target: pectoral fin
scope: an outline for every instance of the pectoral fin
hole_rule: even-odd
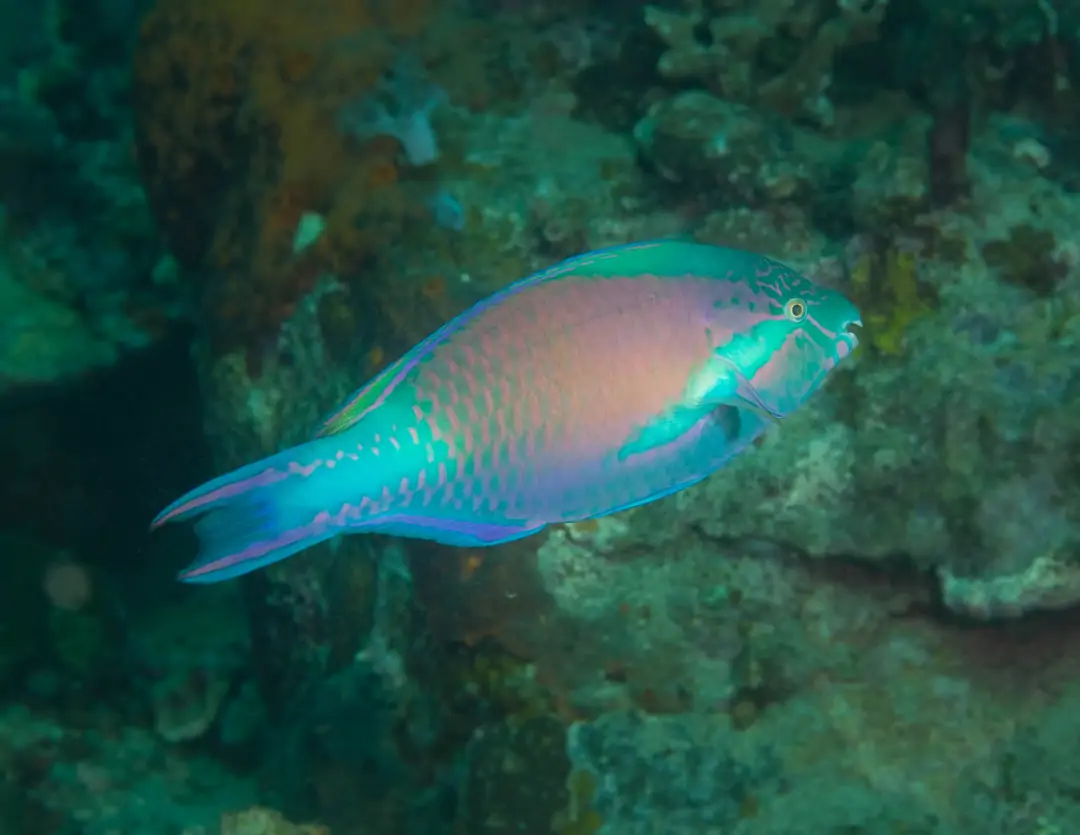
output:
[[[691,386],[684,403],[671,407],[639,428],[618,450],[618,459],[622,460],[663,446],[676,440],[692,429],[703,419],[711,419],[724,433],[728,440],[733,441],[740,436],[744,424],[739,410],[751,412],[769,422],[777,422],[784,416],[768,406],[749,380],[736,364],[721,356],[714,356],[710,365]]]
[[[709,411],[680,405],[671,408],[642,426],[625,442],[618,452],[618,460],[624,460],[634,455],[641,454],[673,442],[694,427]]]
[[[713,378],[711,388],[700,395],[699,402],[705,405],[719,406],[723,405],[747,409],[772,422],[779,422],[784,416],[766,404],[750,381],[735,363],[717,354],[712,360],[719,365],[713,369],[717,374]]]

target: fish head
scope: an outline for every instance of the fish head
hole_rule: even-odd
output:
[[[853,352],[859,341],[852,329],[861,326],[861,316],[855,305],[840,292],[817,284],[789,268],[764,258],[752,285],[757,303],[753,315],[743,311],[744,332],[726,345],[718,347],[745,377],[763,407],[772,415],[782,417],[795,411],[821,386],[829,372]]]

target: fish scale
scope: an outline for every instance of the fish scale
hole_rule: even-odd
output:
[[[653,277],[630,278],[577,275],[565,278],[556,288],[535,287],[516,295],[472,326],[488,329],[487,366],[467,362],[471,341],[468,327],[456,339],[437,348],[401,396],[417,398],[448,442],[464,472],[466,496],[495,477],[515,488],[503,498],[507,512],[524,521],[548,516],[553,522],[590,515],[614,500],[623,504],[636,486],[623,483],[623,478],[645,477],[651,493],[656,475],[627,464],[616,474],[611,437],[623,437],[680,399],[693,368],[707,361],[711,348],[703,328],[689,328],[700,315],[700,294],[688,293],[685,285]],[[500,406],[492,415],[492,455],[487,466],[476,455],[475,393],[496,389]],[[573,479],[586,505],[565,505],[566,493],[547,489]],[[573,312],[568,322],[559,317],[562,310]],[[612,297],[623,300],[619,306],[609,304]]]
[[[327,420],[316,439],[208,482],[171,504],[152,524],[195,517],[202,550],[183,579],[206,582],[242,574],[344,532],[373,532],[428,539],[452,545],[485,546],[522,538],[550,524],[594,518],[660,498],[702,480],[744,449],[767,427],[798,408],[857,343],[849,328],[859,323],[858,311],[839,293],[816,285],[778,262],[750,253],[679,241],[658,241],[613,248],[575,257],[511,286],[454,319],[353,395]]]

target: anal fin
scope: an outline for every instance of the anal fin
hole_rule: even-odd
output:
[[[539,532],[546,526],[545,522],[527,522],[505,521],[497,523],[456,518],[401,514],[394,514],[380,519],[365,530],[369,532],[408,538],[421,539],[456,547],[487,547],[518,540]]]

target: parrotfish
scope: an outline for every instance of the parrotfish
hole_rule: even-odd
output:
[[[756,437],[804,403],[857,344],[858,310],[848,299],[766,256],[685,241],[664,240],[619,246],[576,256],[506,287],[447,323],[360,389],[327,418],[312,440],[235,470],[187,493],[157,516],[151,527],[198,517],[199,555],[179,577],[190,582],[212,582],[244,574],[343,533],[367,532],[430,540],[453,546],[484,547],[523,538],[553,524],[593,519],[657,500],[701,481],[747,448]]]

